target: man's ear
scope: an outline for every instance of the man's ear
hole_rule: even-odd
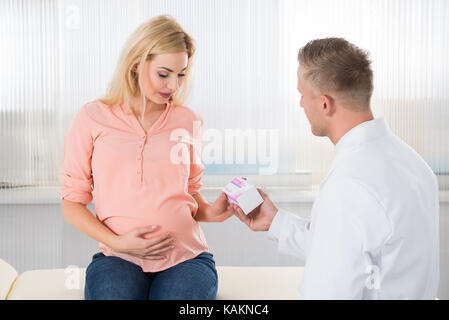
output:
[[[322,94],[321,96],[320,94],[321,108],[321,109],[324,115],[327,116],[332,116],[335,111],[335,100],[330,96]]]

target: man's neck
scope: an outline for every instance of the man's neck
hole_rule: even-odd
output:
[[[331,129],[328,136],[332,143],[336,145],[345,134],[358,125],[364,122],[375,119],[370,109],[369,111],[363,112],[348,112],[340,117],[335,123],[335,125]]]

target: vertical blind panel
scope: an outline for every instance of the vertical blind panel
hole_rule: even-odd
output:
[[[0,184],[4,187],[18,186],[43,185],[54,183],[57,173],[56,169],[59,161],[57,151],[58,139],[57,135],[59,106],[57,93],[58,87],[58,76],[57,61],[58,57],[57,20],[57,5],[56,1],[0,1],[0,26],[2,43],[1,48],[0,66],[1,100],[0,104],[1,122]]]
[[[1,124],[0,186],[6,187],[58,185],[59,167],[62,156],[64,134],[71,120],[82,105],[103,95],[114,71],[119,53],[125,39],[142,20],[141,1],[102,0],[98,1],[76,0],[38,0],[1,0],[0,5],[0,28],[2,37],[0,66],[1,96],[0,108]]]
[[[288,82],[295,82],[297,62],[296,57],[298,49],[312,39],[330,37],[343,37],[370,52],[374,74],[374,91],[371,103],[375,117],[384,117],[393,131],[420,154],[440,177],[440,187],[445,188],[449,187],[446,177],[449,173],[449,60],[447,56],[449,41],[449,25],[447,21],[449,14],[449,2],[442,0],[400,0],[394,1],[382,0],[368,1],[346,0],[337,1],[325,0],[285,0],[280,2],[281,30],[280,34],[282,69],[289,71]],[[316,184],[324,176],[333,158],[333,146],[325,140],[312,137],[307,119],[301,114],[298,128],[299,144],[297,151],[297,167],[312,170]],[[290,104],[298,104],[299,96],[293,89],[288,95]]]
[[[203,160],[206,166],[206,173],[265,173],[262,167],[269,174],[295,173],[296,121],[292,106],[287,104],[281,90],[286,84],[279,62],[279,0],[242,0],[219,1],[200,0],[184,1],[170,0],[166,1],[144,1],[144,18],[148,19],[159,14],[168,14],[174,17],[196,41],[197,51],[195,62],[195,73],[194,94],[187,105],[203,116],[205,123],[204,152],[215,141],[221,141],[220,148],[223,156],[210,160],[203,153]],[[240,134],[239,137],[246,140],[244,164],[239,163],[236,156],[239,151],[236,140],[231,141],[231,134]],[[256,161],[250,159],[250,151],[255,149]],[[295,89],[295,82],[287,84]],[[234,159],[226,159],[234,152]],[[264,150],[266,157],[261,157]],[[269,144],[272,138],[273,145]]]
[[[60,136],[62,137],[69,123],[77,111],[86,103],[99,98],[104,95],[115,70],[118,58],[125,41],[141,21],[141,2],[136,0],[124,2],[120,0],[64,0],[59,2],[59,37],[60,41],[59,54],[60,58],[59,69],[61,81],[60,86],[61,131]]]
[[[261,169],[271,167],[269,174],[289,174],[302,173],[313,176],[313,182],[318,183],[326,173],[333,158],[333,147],[327,138],[314,137],[303,111],[299,106],[299,95],[296,89],[297,51],[313,38],[343,37],[369,51],[373,62],[375,88],[371,104],[376,117],[385,117],[393,131],[419,153],[439,176],[442,188],[448,188],[449,156],[449,90],[449,60],[447,54],[449,47],[449,2],[442,0],[378,0],[368,1],[346,0],[228,0],[154,1],[86,0],[1,0],[0,5],[0,29],[2,40],[0,54],[1,85],[0,120],[1,130],[0,186],[39,185],[57,185],[64,135],[70,121],[82,105],[103,96],[115,70],[118,57],[126,40],[139,24],[156,15],[171,14],[197,42],[193,96],[187,104],[205,119],[203,148],[210,150],[214,142],[220,149],[221,157],[208,157],[203,154],[207,174],[261,173]],[[244,142],[244,161],[239,162],[236,135]],[[256,150],[255,161],[250,156],[251,150]]]

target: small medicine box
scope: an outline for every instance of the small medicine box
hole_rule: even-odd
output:
[[[244,179],[235,178],[221,190],[227,195],[229,201],[238,205],[246,215],[249,213],[262,203],[263,203],[263,199],[260,195],[257,189],[252,185],[248,183]]]

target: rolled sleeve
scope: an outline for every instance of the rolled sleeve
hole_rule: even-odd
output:
[[[91,162],[93,147],[93,141],[91,131],[89,125],[89,118],[87,114],[86,105],[74,117],[69,126],[64,138],[64,148],[60,171],[60,177],[59,181],[61,185],[60,194],[60,198],[71,201],[81,203],[86,205],[92,201],[93,197],[92,193],[93,189],[93,184]]]
[[[191,173],[189,178],[188,189],[189,194],[193,195],[199,193],[203,185],[202,181],[202,177],[204,169],[204,166],[197,165],[193,167],[191,167]]]
[[[193,139],[191,149],[190,169],[190,173],[188,183],[188,193],[192,195],[198,193],[203,185],[202,180],[203,173],[205,168],[201,161],[202,140],[202,132],[203,122],[202,118],[198,116],[198,119],[194,121],[193,128]]]

